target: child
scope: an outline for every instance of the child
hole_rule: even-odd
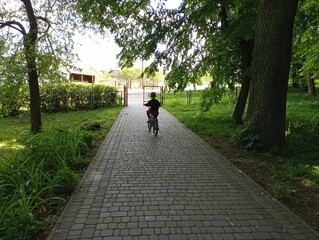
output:
[[[148,106],[149,108],[146,112],[148,119],[149,122],[150,118],[150,114],[153,114],[156,119],[159,113],[158,110],[161,106],[160,102],[156,99],[154,98],[156,98],[156,94],[155,92],[151,92],[150,96],[151,98],[152,99],[147,102],[149,103],[144,104],[144,106]]]

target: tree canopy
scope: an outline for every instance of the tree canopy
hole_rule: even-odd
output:
[[[246,83],[246,94],[242,99],[245,106],[248,93],[250,78],[252,79],[252,89],[250,89],[250,100],[248,108],[248,115],[251,125],[248,131],[248,136],[254,136],[257,145],[267,148],[285,144],[285,108],[292,41],[292,32],[296,12],[299,0],[294,0],[287,2],[277,0],[269,2],[264,0],[239,1],[235,0],[220,1],[210,0],[203,1],[189,0],[183,0],[177,9],[169,9],[165,7],[166,1],[135,1],[123,2],[118,5],[113,1],[82,0],[78,6],[86,21],[97,23],[103,28],[108,28],[115,36],[115,40],[122,49],[119,55],[121,66],[130,66],[138,58],[146,60],[153,58],[152,64],[145,71],[152,72],[162,65],[167,73],[166,77],[169,87],[180,89],[184,89],[188,83],[195,83],[197,79],[207,74],[213,77],[214,87],[218,87],[224,84],[231,88],[236,83]],[[244,112],[242,107],[239,112]]]
[[[165,7],[165,1],[137,1],[124,2],[118,5],[111,1],[103,2],[89,0],[80,2],[80,10],[86,20],[107,28],[115,35],[115,41],[122,49],[119,55],[120,65],[124,67],[131,66],[138,59],[153,60],[150,66],[145,71],[149,73],[155,71],[161,66],[165,69],[169,87],[180,90],[185,88],[188,83],[196,83],[200,78],[208,73],[216,80],[233,84],[240,79],[240,55],[238,45],[240,39],[251,38],[253,34],[256,2],[255,0],[243,1],[226,1],[222,3],[218,1],[182,1],[179,7],[175,9],[169,9]]]
[[[61,81],[63,70],[69,68],[72,64],[74,57],[71,50],[73,45],[72,38],[73,31],[80,23],[75,12],[71,10],[76,8],[73,1],[64,2],[58,1],[44,1],[16,0],[1,3],[0,8],[0,29],[1,39],[5,46],[5,51],[1,51],[1,63],[0,72],[2,76],[0,85],[5,88],[9,85],[12,90],[15,86],[16,90],[11,93],[18,93],[21,86],[28,83],[30,94],[31,132],[39,132],[42,125],[39,92],[39,81],[43,82],[48,81]],[[5,90],[5,94],[0,97],[6,98],[6,94],[11,91]],[[15,110],[8,107],[8,112]]]

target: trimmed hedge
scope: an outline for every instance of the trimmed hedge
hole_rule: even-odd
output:
[[[94,109],[118,105],[117,90],[113,87],[102,85],[89,85],[67,84],[45,84],[40,86],[41,112],[62,112],[78,110],[83,110]],[[23,88],[18,95],[18,99],[12,96],[12,90],[6,92],[11,92],[11,96],[9,97],[3,94],[0,94],[0,99],[3,98],[0,104],[0,117],[17,114],[21,111],[29,110],[29,93],[27,88]],[[10,101],[3,101],[6,99],[10,99]]]
[[[117,105],[117,90],[111,87],[103,85],[80,85],[76,84],[68,85],[48,84],[50,85],[43,85],[40,90],[41,94],[41,106],[43,112],[57,112],[74,110],[95,109],[105,107],[109,107]]]

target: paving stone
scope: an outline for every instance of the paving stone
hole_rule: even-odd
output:
[[[135,240],[206,240],[210,239],[237,240],[261,239],[318,240],[319,234],[301,220],[279,202],[275,200],[263,189],[244,174],[208,144],[178,121],[164,109],[160,109],[159,121],[161,126],[158,136],[154,137],[146,130],[145,115],[146,108],[142,106],[142,95],[132,94],[129,100],[129,107],[124,108],[108,134],[102,145],[80,183],[63,212],[60,220],[50,234],[48,240],[78,239]]]

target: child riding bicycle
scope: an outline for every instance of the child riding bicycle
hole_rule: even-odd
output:
[[[146,112],[148,119],[149,122],[150,120],[150,115],[153,114],[156,119],[159,114],[159,111],[158,111],[161,106],[160,102],[156,99],[156,94],[155,92],[151,92],[150,97],[151,97],[151,101],[150,99],[145,105],[144,103],[144,106],[148,106],[149,108]]]

